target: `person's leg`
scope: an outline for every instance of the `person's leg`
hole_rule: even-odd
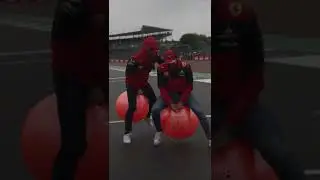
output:
[[[149,111],[147,117],[148,118],[150,118],[151,114],[151,111],[154,104],[157,100],[156,96],[153,89],[149,83],[148,82],[147,86],[146,86],[142,89],[144,97],[145,96],[146,96],[149,102]]]
[[[155,134],[153,141],[154,141],[154,145],[159,145],[161,141],[161,133],[162,131],[161,124],[160,120],[161,122],[160,116],[161,112],[166,106],[164,102],[160,96],[154,104],[151,111],[152,113],[152,118],[157,132]]]
[[[128,104],[128,109],[125,116],[125,130],[123,138],[123,142],[126,143],[131,143],[131,138],[132,126],[133,116],[136,109],[136,102],[137,90],[134,89],[129,86],[127,86],[127,90]]]
[[[280,180],[303,180],[306,178],[304,174],[303,170],[299,163],[295,160],[294,156],[286,149],[282,140],[281,133],[279,127],[276,122],[275,118],[263,107],[261,105],[257,105],[253,110],[248,119],[245,123],[244,132],[248,139],[251,140],[253,147],[257,149],[266,162],[273,168]]]
[[[157,132],[161,132],[162,131],[160,119],[160,114],[161,112],[165,107],[166,106],[162,98],[160,97],[159,97],[154,104],[151,111],[152,115],[152,117],[155,127],[157,131]]]
[[[208,120],[206,116],[201,109],[200,105],[197,100],[196,100],[192,94],[191,94],[188,100],[188,105],[196,115],[198,118],[207,138],[210,140],[211,140],[211,135],[210,126]]]
[[[87,87],[82,84],[75,79],[71,77],[66,76],[59,74],[54,74],[54,78],[55,92],[57,100],[58,117],[60,125],[61,145],[60,149],[53,165],[52,180],[73,180],[76,172],[78,161],[85,152],[87,144],[86,139],[86,109],[87,105],[88,91]]]

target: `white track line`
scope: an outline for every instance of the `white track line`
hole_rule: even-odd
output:
[[[211,79],[198,79],[194,81],[205,83],[210,84],[211,84]]]
[[[308,169],[304,171],[305,175],[308,176],[320,176],[320,169]],[[108,124],[117,124],[124,123],[124,121],[122,120],[111,120],[113,121],[109,121]],[[211,115],[206,115],[207,118],[211,118]]]
[[[125,77],[109,77],[109,80],[116,80],[121,79],[125,79]]]
[[[304,171],[305,175],[310,176],[320,176],[320,169],[308,169]]]
[[[109,83],[121,83],[119,82],[123,83],[125,81],[123,80],[111,80],[113,81],[109,81]]]
[[[110,77],[109,79],[109,83],[114,83],[121,82],[125,81],[125,77]]]
[[[115,124],[120,123],[124,123],[124,121],[120,120],[113,120],[108,122],[110,123],[108,124]]]
[[[28,64],[35,63],[33,64],[38,63],[50,63],[50,60],[43,60],[35,61],[37,60],[23,61],[1,61],[0,59],[0,65],[11,65],[24,64]]]

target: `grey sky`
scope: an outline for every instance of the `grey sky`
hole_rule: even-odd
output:
[[[138,30],[143,25],[147,25],[165,28],[173,29],[173,38],[178,40],[183,33],[197,33],[209,35],[211,34],[211,0],[109,0],[109,34],[120,33]]]

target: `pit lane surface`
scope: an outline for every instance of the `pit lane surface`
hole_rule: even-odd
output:
[[[152,137],[155,130],[147,125],[143,122],[137,124],[133,126],[133,140],[131,145],[124,145],[122,142],[122,136],[124,127],[123,123],[119,122],[114,107],[115,102],[120,93],[124,91],[124,83],[123,79],[124,73],[120,71],[112,70],[113,68],[109,70],[109,103],[110,109],[109,114],[109,121],[112,123],[109,128],[110,132],[110,179],[117,180],[126,179],[130,177],[134,177],[137,179],[164,179],[187,180],[200,179],[207,180],[211,179],[210,150],[207,146],[207,142],[201,129],[199,128],[197,133],[191,138],[183,142],[175,142],[166,138],[163,145],[159,147],[153,147]],[[210,84],[208,84],[197,82],[193,93],[203,108],[205,114],[210,115],[211,93]],[[151,75],[150,82],[155,91],[156,95],[158,96],[159,92],[156,85],[156,77],[152,76]]]

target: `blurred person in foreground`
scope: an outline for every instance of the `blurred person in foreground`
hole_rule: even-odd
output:
[[[108,82],[108,65],[106,41],[107,27],[106,23],[107,5],[107,1],[103,0],[58,0],[55,12],[51,36],[52,62],[54,91],[57,99],[58,116],[61,130],[61,146],[53,166],[52,175],[52,180],[74,180],[79,159],[84,155],[87,146],[86,137],[86,112],[89,97],[95,96],[95,103],[103,104],[106,100],[106,93]]]
[[[167,50],[164,56],[165,62],[158,66],[158,86],[160,90],[160,96],[157,100],[152,109],[152,115],[155,127],[157,132],[155,133],[153,141],[155,146],[159,145],[161,142],[161,132],[162,132],[160,120],[160,114],[163,109],[169,106],[173,110],[177,110],[182,109],[186,104],[191,108],[198,118],[208,140],[209,146],[210,148],[211,144],[211,137],[210,126],[207,118],[201,109],[200,105],[197,101],[192,93],[193,87],[193,73],[190,65],[178,59],[176,55],[172,50]]]
[[[284,146],[276,119],[259,102],[259,96],[264,87],[264,51],[262,35],[257,20],[254,10],[247,4],[239,0],[216,0],[213,12],[213,55],[212,59],[214,75],[212,105],[213,103],[213,117],[214,119],[212,123],[213,141],[221,135],[236,132],[234,135],[243,137],[249,141],[253,147],[257,149],[268,164],[273,168],[280,180],[304,180],[305,176],[300,164],[295,161],[293,156]]]
[[[149,100],[149,111],[147,117],[148,118],[144,120],[149,123],[149,125],[153,126],[152,122],[150,119],[151,113],[151,109],[156,100],[156,97],[153,89],[149,83],[149,74],[154,67],[161,63],[161,59],[159,55],[159,44],[157,40],[153,36],[149,36],[143,40],[142,46],[141,46],[139,51],[129,59],[127,63],[125,72],[126,80],[126,87],[129,105],[125,118],[125,131],[123,137],[123,143],[127,144],[131,144],[132,127],[133,115],[136,109],[136,99],[137,95],[142,94]]]

